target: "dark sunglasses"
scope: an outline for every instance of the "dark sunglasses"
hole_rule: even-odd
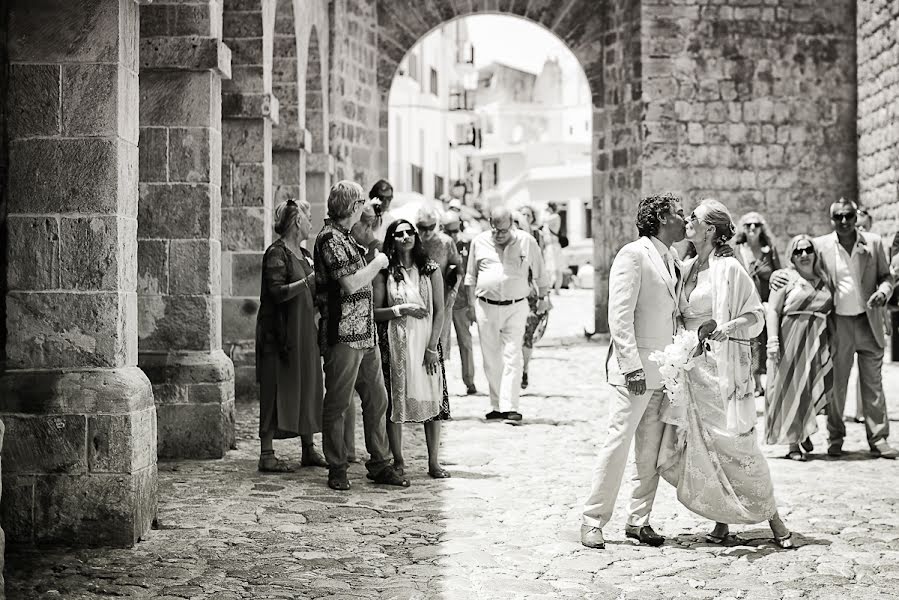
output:
[[[415,237],[415,231],[406,229],[408,230],[398,230],[393,233],[393,237],[396,239],[403,239],[407,237]]]
[[[743,225],[743,228],[749,230],[749,229],[758,228],[762,226],[761,223],[747,223]]]
[[[850,221],[848,222],[854,221],[857,217],[857,212],[845,212],[843,213],[835,213],[831,216],[832,220],[840,222],[845,221]]]
[[[453,234],[460,233],[460,229],[458,228],[450,229],[446,228],[448,229],[444,229],[445,233],[451,235]]]
[[[810,247],[796,248],[792,253],[792,257],[809,256],[815,256],[816,252],[814,248],[809,246]]]
[[[433,231],[436,227],[436,222],[435,224],[429,225],[418,224],[417,227],[420,232],[428,232]]]

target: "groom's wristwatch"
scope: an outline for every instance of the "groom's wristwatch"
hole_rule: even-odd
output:
[[[641,369],[625,374],[625,380],[628,382],[636,381],[645,380],[645,372]]]

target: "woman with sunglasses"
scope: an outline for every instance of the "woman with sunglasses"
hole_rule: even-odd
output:
[[[389,260],[388,267],[377,276],[374,283],[374,306],[386,388],[389,402],[387,413],[387,432],[394,459],[394,471],[404,474],[402,424],[409,422],[423,423],[429,459],[428,473],[432,478],[443,479],[451,476],[439,463],[439,449],[441,421],[450,418],[449,403],[440,339],[445,311],[444,284],[439,266],[429,258],[412,223],[399,218],[387,227],[382,249]]]
[[[767,328],[768,332],[767,353],[771,366],[766,404],[766,444],[790,445],[787,458],[798,461],[807,460],[803,450],[811,451],[813,447],[809,437],[817,431],[816,415],[826,406],[831,393],[833,381],[833,366],[826,320],[834,306],[832,285],[817,254],[816,247],[809,235],[798,235],[791,240],[788,249],[792,264],[790,284],[772,293],[767,309]]]
[[[756,212],[751,212],[744,215],[740,220],[734,241],[736,249],[735,256],[751,276],[763,303],[768,302],[770,291],[770,277],[774,271],[781,268],[780,260],[774,243],[768,231],[767,223],[762,215]],[[752,370],[755,386],[755,395],[759,396],[765,394],[760,375],[766,374],[766,332],[763,328],[762,333],[752,340],[751,349]]]
[[[685,397],[673,401],[663,410],[661,418],[665,425],[658,461],[658,472],[677,489],[677,499],[692,511],[716,522],[715,529],[705,537],[711,543],[721,543],[729,538],[729,523],[753,524],[768,521],[778,547],[792,548],[791,534],[779,517],[767,462],[758,445],[755,427],[757,423],[749,344],[764,326],[764,309],[751,278],[735,258],[715,256],[715,249],[725,245],[736,231],[727,208],[717,200],[702,201],[686,222],[686,237],[696,250],[696,257],[684,262],[678,304],[684,329],[709,334],[687,372]]]

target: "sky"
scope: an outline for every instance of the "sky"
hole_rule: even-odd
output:
[[[495,61],[533,73],[539,73],[547,57],[555,57],[559,59],[566,82],[565,101],[570,102],[577,98],[579,91],[582,97],[590,98],[579,62],[563,42],[552,33],[540,26],[520,18],[498,15],[477,15],[464,18],[472,43],[475,48],[475,65],[480,68]]]

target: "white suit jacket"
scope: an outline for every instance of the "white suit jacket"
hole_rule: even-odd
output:
[[[643,237],[624,246],[615,257],[610,270],[608,319],[611,341],[610,353],[607,362],[607,381],[613,385],[626,385],[624,375],[642,368],[646,375],[648,389],[662,388],[658,365],[647,358],[653,351],[662,350],[671,342],[676,330],[676,317],[680,284],[677,278],[671,276],[662,257],[650,238]],[[670,250],[675,263],[679,266],[675,250]]]

